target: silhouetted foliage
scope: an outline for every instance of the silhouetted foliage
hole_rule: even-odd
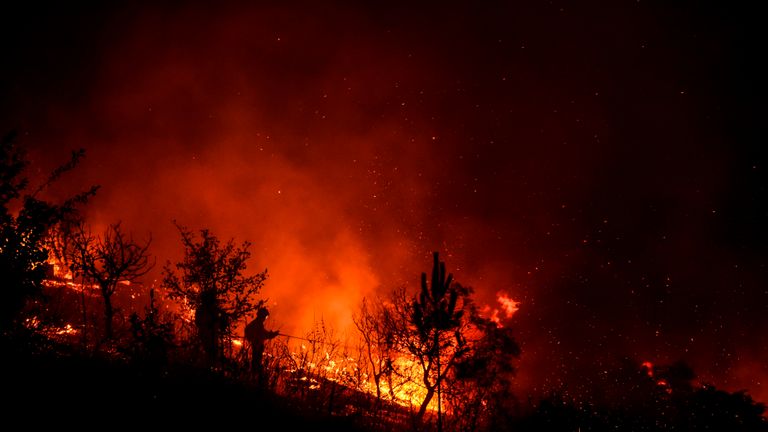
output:
[[[264,301],[255,299],[267,277],[267,270],[248,276],[244,275],[251,254],[248,250],[250,243],[245,241],[240,247],[236,247],[232,239],[223,245],[208,229],[201,230],[199,240],[192,232],[177,224],[184,249],[184,260],[172,266],[169,262],[164,269],[163,285],[168,292],[170,298],[180,301],[183,308],[194,311],[194,325],[196,329],[198,341],[205,353],[208,364],[213,365],[224,358],[224,349],[234,336],[233,331],[238,321],[247,319],[255,310],[264,305]]]
[[[417,298],[412,299],[407,310],[403,312],[409,315],[407,332],[401,334],[401,343],[418,361],[422,369],[423,375],[422,381],[427,391],[417,415],[417,419],[422,419],[430,403],[437,390],[438,396],[438,415],[441,416],[440,401],[440,392],[442,383],[450,370],[460,358],[468,352],[465,335],[461,331],[462,321],[471,306],[470,290],[452,281],[454,276],[446,273],[445,263],[440,261],[436,251],[433,255],[432,283],[428,284],[426,272],[421,274],[421,290]],[[440,418],[438,417],[438,427],[440,427]]]
[[[98,190],[95,186],[87,191],[75,195],[59,204],[50,203],[39,198],[39,194],[64,174],[74,168],[85,154],[83,150],[73,152],[70,160],[54,170],[42,184],[30,193],[29,189],[29,180],[23,175],[29,163],[24,152],[16,143],[15,134],[11,133],[0,140],[0,278],[3,284],[0,303],[0,331],[9,327],[29,298],[40,294],[49,253],[48,238],[52,228],[65,219],[74,216],[78,204],[84,203]]]
[[[506,398],[511,396],[511,383],[514,372],[513,361],[520,355],[520,349],[508,329],[502,329],[495,323],[481,316],[472,299],[472,289],[454,282],[435,252],[431,282],[422,273],[420,293],[414,297],[409,297],[404,289],[396,290],[389,299],[363,303],[355,322],[361,333],[376,391],[377,400],[381,399],[385,386],[390,400],[408,401],[420,398],[415,418],[417,424],[422,423],[434,397],[438,396],[438,428],[442,428],[442,393],[451,412],[463,412],[461,419],[453,417],[451,425],[460,428],[470,428],[488,425],[499,418],[497,414],[507,409]]]
[[[160,312],[155,303],[155,292],[152,288],[149,293],[149,304],[145,309],[144,317],[142,318],[135,312],[130,316],[131,330],[134,342],[134,347],[133,351],[134,358],[154,369],[160,368],[166,365],[168,361],[168,349],[173,346],[174,336],[174,329],[172,323],[162,318]]]
[[[513,336],[511,329],[500,327],[493,321],[475,315],[473,321],[479,337],[472,345],[469,352],[457,361],[453,375],[448,378],[446,397],[453,412],[462,412],[461,416],[452,416],[452,430],[490,430],[499,431],[507,429],[509,421],[516,411],[515,396],[512,391],[515,372],[515,363],[521,353],[520,348]]]
[[[627,361],[616,370],[608,372],[612,380],[616,380],[616,387],[606,394],[609,398],[591,403],[555,395],[537,403],[531,412],[510,419],[510,429],[517,431],[564,430],[602,431],[617,430],[648,431],[768,431],[768,422],[764,416],[766,406],[756,402],[744,392],[729,393],[706,385],[697,388],[692,382],[694,375],[692,369],[683,362],[676,362],[669,365],[649,366]],[[669,384],[670,371],[681,379],[676,385]]]

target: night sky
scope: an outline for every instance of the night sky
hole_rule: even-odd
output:
[[[529,1],[492,5],[460,4],[433,6],[275,3],[127,5],[3,7],[1,32],[0,129],[19,131],[19,142],[29,149],[35,173],[43,173],[66,159],[70,149],[85,148],[86,161],[48,193],[54,200],[97,183],[103,187],[84,212],[97,228],[119,220],[139,238],[151,232],[158,263],[178,259],[182,248],[172,220],[193,229],[207,227],[221,237],[253,241],[251,270],[270,269],[264,296],[271,300],[273,325],[299,333],[320,317],[344,331],[361,299],[405,285],[415,290],[421,272],[430,270],[432,251],[438,251],[459,282],[474,287],[478,303],[493,310],[501,293],[520,301],[520,311],[502,323],[514,328],[523,350],[516,384],[522,394],[540,395],[553,390],[587,395],[622,358],[661,363],[685,359],[704,382],[729,390],[747,389],[756,399],[768,403],[768,214],[765,106],[764,26],[756,10],[715,7],[696,2],[615,1],[602,3]]]

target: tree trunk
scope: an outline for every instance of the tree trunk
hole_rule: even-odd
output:
[[[436,330],[435,335],[435,345],[437,348],[437,355],[436,359],[437,369],[437,377],[436,381],[438,402],[438,413],[437,428],[437,432],[442,432],[442,411],[441,401],[441,377],[440,352],[439,338],[439,334]]]
[[[112,320],[114,312],[111,302],[111,296],[103,293],[104,304],[105,308],[105,339],[111,339],[113,335]]]
[[[85,276],[82,276],[81,279],[81,291],[80,289],[82,308],[82,321],[83,325],[82,330],[82,338],[83,348],[87,350],[87,311],[85,290],[86,284],[85,280]]]
[[[421,422],[423,419],[426,412],[428,406],[435,393],[435,387],[427,386],[427,393],[424,400],[421,405],[419,410],[417,414],[417,419]]]
[[[381,373],[373,375],[375,385],[376,389],[376,400],[374,406],[374,415],[376,418],[380,414],[381,408],[381,397],[382,399],[381,390]]]

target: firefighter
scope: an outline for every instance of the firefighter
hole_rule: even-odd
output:
[[[260,306],[257,312],[256,318],[249,323],[245,329],[245,338],[251,346],[251,368],[253,373],[257,380],[260,380],[263,372],[262,367],[262,359],[266,341],[274,338],[279,335],[279,331],[270,331],[265,328],[264,323],[270,312],[265,306]]]

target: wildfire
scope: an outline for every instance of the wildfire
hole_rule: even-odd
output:
[[[43,286],[50,288],[65,288],[79,293],[84,291],[88,295],[98,295],[99,285],[80,282],[76,282],[72,272],[67,267],[54,257],[50,257],[47,262],[48,268],[49,269],[43,282]]]
[[[649,361],[646,361],[642,362],[641,367],[644,368],[648,376],[652,378],[654,375],[653,368],[653,364]]]
[[[73,280],[73,275],[71,271],[54,257],[50,257],[47,262],[52,270],[52,277],[60,280],[69,281]]]
[[[654,366],[652,362],[648,361],[641,362],[641,367],[645,372],[649,378],[653,379],[655,375],[654,372]],[[656,385],[663,388],[666,393],[670,394],[672,393],[672,389],[667,380],[663,378],[659,378],[655,380]]]
[[[71,324],[66,324],[65,326],[52,330],[58,335],[73,335],[78,333],[80,331],[77,329],[73,328]]]
[[[414,361],[404,357],[400,357],[395,361],[393,366],[398,372],[402,379],[395,383],[389,383],[382,380],[381,387],[383,397],[393,402],[405,407],[419,407],[425,398],[427,393],[427,389],[419,383],[422,372],[419,365]],[[437,411],[437,399],[433,398],[426,409],[435,412]],[[375,387],[368,390],[375,394]]]
[[[50,338],[58,339],[57,337],[62,338],[60,337],[73,336],[79,334],[80,330],[68,323],[67,323],[62,326],[48,324],[44,324],[38,317],[34,316],[24,320],[24,324],[28,329],[37,331],[37,332]]]

